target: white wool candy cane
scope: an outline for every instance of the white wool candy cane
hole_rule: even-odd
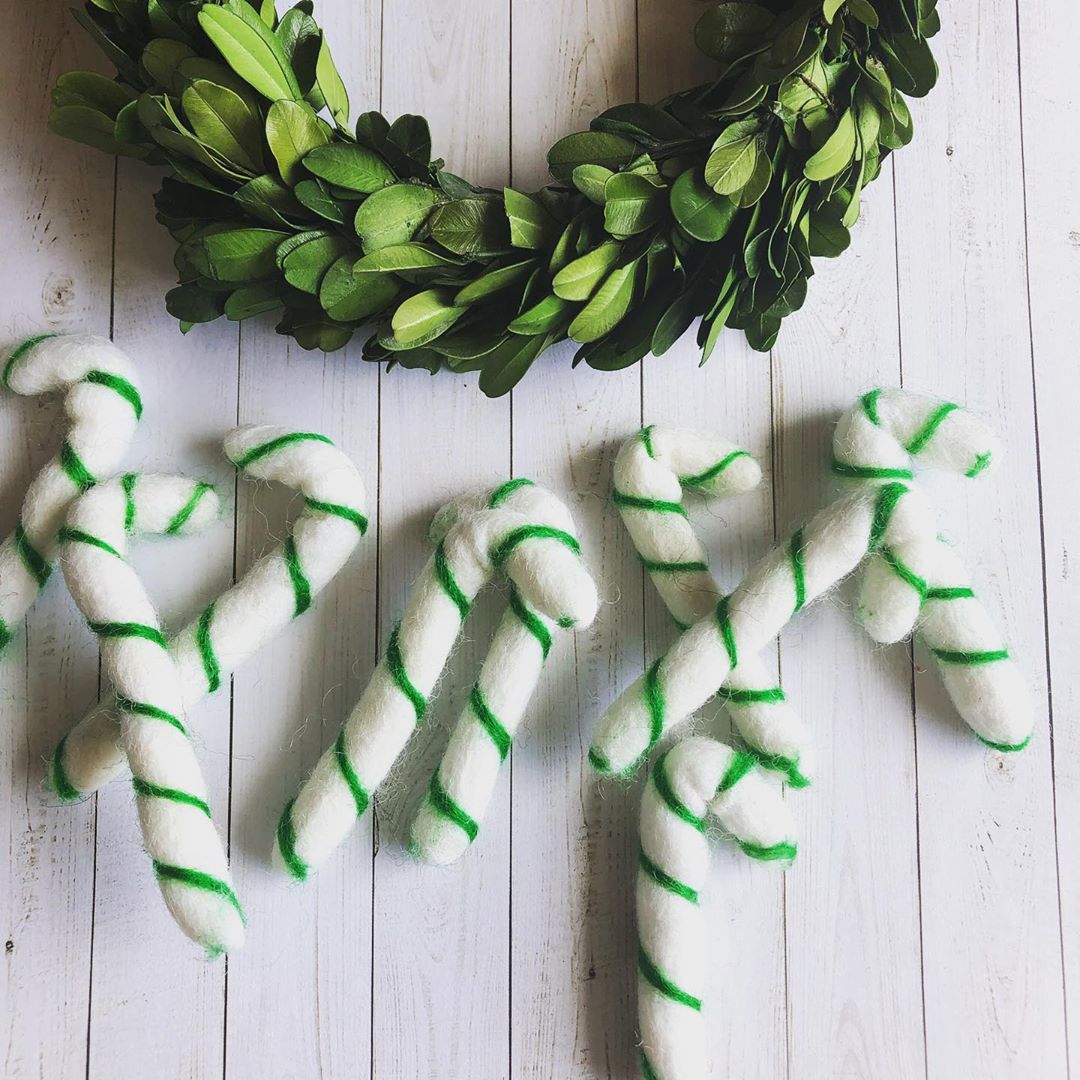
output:
[[[542,659],[541,635],[553,623],[562,627],[587,625],[599,607],[596,586],[580,560],[580,547],[566,506],[530,481],[519,477],[497,488],[484,500],[455,500],[437,514],[430,533],[436,549],[413,588],[403,617],[390,636],[386,652],[354,710],[293,801],[285,806],[275,837],[274,863],[298,880],[305,880],[345,838],[425,715],[430,698],[478,591],[497,571],[506,574],[513,588],[511,608],[525,630],[512,638],[504,621],[500,650],[509,647],[526,692],[522,698],[498,697],[503,733],[492,737],[502,742],[526,703]],[[464,759],[477,766],[477,790],[487,793],[468,806],[473,813],[482,813],[497,768],[498,748],[482,763],[465,747]],[[453,811],[451,793],[436,799],[460,830],[465,819]],[[454,849],[435,843],[429,853],[434,857],[453,857]],[[526,632],[536,638],[535,646],[527,643]],[[493,693],[496,684],[480,684]],[[472,722],[483,724],[486,717],[477,716]]]
[[[757,462],[745,451],[711,433],[651,425],[626,442],[615,460],[613,499],[652,580],[673,617],[684,630],[714,609],[724,594],[708,569],[706,551],[683,506],[684,490],[717,497],[748,492],[759,484],[762,474]],[[738,667],[729,673],[718,693],[740,734],[763,766],[782,772],[791,787],[808,786],[809,751],[807,731],[767,666],[755,655],[740,654]]]
[[[880,418],[886,407],[906,410],[895,430],[908,434],[902,446],[894,436],[879,445],[872,459],[857,459],[851,424],[843,425],[836,441],[838,474],[861,482],[795,533],[788,543],[770,553],[714,611],[695,625],[606,711],[594,740],[589,759],[601,773],[632,773],[667,729],[685,719],[708,699],[742,655],[760,650],[799,610],[856,568],[869,553],[878,553],[900,578],[919,577],[926,581],[925,614],[920,630],[942,667],[945,684],[962,716],[985,743],[1002,750],[1023,748],[1030,734],[1033,712],[1029,696],[985,612],[939,543],[934,514],[924,494],[912,484],[912,455],[975,477],[985,468],[997,443],[982,424],[955,406],[898,390],[868,395]],[[911,627],[920,605],[891,584],[888,592],[864,593],[863,606],[870,627]],[[923,553],[933,549],[937,561],[923,566]],[[904,581],[913,595],[920,592],[918,585]],[[903,564],[900,556],[912,558],[913,568]]]
[[[171,476],[131,475],[99,485],[75,501],[58,536],[64,545],[62,567],[74,601],[99,639],[105,671],[117,692],[123,743],[131,769],[142,835],[165,902],[183,932],[214,956],[242,945],[245,919],[232,886],[225,849],[212,821],[205,782],[188,734],[179,674],[153,606],[136,572],[125,558],[130,535],[180,535],[198,531],[218,517],[219,499],[208,484]]]
[[[90,335],[41,334],[27,339],[0,359],[0,381],[17,394],[31,396],[66,390],[65,411],[69,426],[59,454],[47,463],[32,482],[26,494],[16,529],[0,545],[0,651],[4,648],[50,576],[56,552],[56,536],[71,502],[100,479],[111,476],[128,448],[143,409],[130,359],[107,339]]]
[[[257,561],[242,579],[211,604],[168,644],[179,669],[184,703],[188,710],[226,683],[233,670],[307,608],[344,565],[367,528],[365,485],[351,460],[324,435],[285,427],[251,425],[234,430],[225,440],[225,452],[234,465],[253,479],[278,482],[301,491],[305,504],[289,536],[278,549]],[[105,698],[56,746],[49,775],[54,790],[67,801],[91,793],[118,775],[124,767],[115,702]]]
[[[791,814],[781,796],[754,767],[754,757],[704,737],[691,737],[677,744],[657,759],[643,794],[640,815],[640,849],[636,891],[638,939],[638,1004],[642,1073],[646,1080],[705,1080],[710,1074],[702,1002],[711,966],[705,944],[706,924],[699,904],[709,867],[708,822],[711,817],[753,859],[791,863],[797,851]]]

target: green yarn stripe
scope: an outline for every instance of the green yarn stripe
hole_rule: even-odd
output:
[[[311,588],[301,566],[297,551],[294,537],[290,535],[283,544],[283,556],[295,597],[294,617],[300,616],[311,606],[312,600]]]
[[[256,461],[290,445],[306,441],[315,441],[333,446],[333,441],[323,434],[307,432],[295,432],[280,436],[267,442],[251,448],[234,461],[235,467],[245,469]]]
[[[194,807],[203,812],[208,818],[212,816],[210,808],[205,801],[187,792],[157,785],[138,777],[133,777],[132,781],[134,790],[138,796],[146,798],[157,798]]]
[[[643,947],[639,943],[638,966],[640,975],[644,980],[663,996],[676,1003],[700,1012],[702,1007],[702,1001],[680,988],[664,975],[648,956]]]
[[[30,350],[43,341],[58,336],[54,333],[48,332],[30,337],[19,345],[10,355],[4,367],[0,380],[5,387],[10,387],[10,378],[15,366]]]
[[[212,489],[212,485],[200,480],[195,486],[188,501],[172,519],[165,530],[165,535],[177,535],[188,521],[194,512],[203,496]]]
[[[738,655],[736,643],[728,612],[730,597],[726,596],[721,598],[715,610],[715,616],[718,628],[728,657],[730,670],[734,670],[738,665]]]
[[[577,539],[567,532],[552,526],[535,524],[521,526],[511,531],[491,552],[489,558],[495,569],[500,569],[516,548],[526,541],[536,539],[548,539],[558,541],[576,555],[581,553],[580,545]]]
[[[701,487],[705,486],[725,471],[732,463],[740,458],[751,456],[745,451],[740,449],[731,452],[720,461],[700,473],[690,476],[680,477],[680,484],[685,487]]]
[[[14,532],[14,541],[17,552],[26,569],[36,581],[39,589],[44,587],[52,573],[52,569],[38,551],[34,548],[26,534],[24,526],[21,521],[16,526]]]
[[[215,607],[213,602],[204,609],[197,622],[194,636],[196,647],[199,653],[207,681],[208,693],[215,693],[221,686],[221,667],[213,648],[210,629]]]
[[[949,601],[959,599],[975,598],[975,592],[969,587],[929,587],[926,591],[926,600],[932,600]]]
[[[675,574],[681,573],[708,572],[708,566],[702,561],[667,562],[649,559],[641,555],[641,560],[646,570],[652,573]]]
[[[161,631],[154,627],[136,623],[107,623],[88,622],[90,629],[98,636],[111,639],[116,638],[140,638],[151,642],[159,646],[163,649],[167,649],[167,642]]]
[[[832,471],[839,476],[854,479],[873,479],[882,480],[886,479],[905,480],[912,480],[915,474],[909,469],[858,465],[847,463],[834,459],[832,463]]]
[[[781,687],[757,690],[751,689],[733,689],[726,687],[721,687],[716,696],[726,703],[738,705],[762,704],[774,704],[786,701],[786,695]]]
[[[510,479],[495,489],[491,494],[488,501],[489,508],[496,508],[516,491],[523,487],[534,486],[533,480],[523,477]]]
[[[747,752],[753,755],[759,765],[766,769],[784,774],[786,783],[791,787],[797,789],[803,789],[809,787],[812,782],[800,771],[800,763],[798,758],[789,758],[776,754],[768,754],[759,748],[748,744]]]
[[[134,473],[128,473],[121,478],[121,485],[124,495],[125,501],[124,528],[126,533],[131,533],[133,529],[136,511],[136,505],[134,497],[134,490],[139,476]]]
[[[344,505],[323,501],[308,497],[305,501],[305,506],[309,509],[339,517],[355,525],[362,536],[366,534],[369,523],[368,518],[356,510]]]
[[[975,463],[964,475],[968,478],[975,478],[990,465],[992,457],[992,453],[988,451],[987,452],[977,455]]]
[[[983,651],[955,651],[931,648],[931,653],[941,662],[950,664],[966,666],[979,666],[1009,659],[1009,653],[1007,649],[1003,649]]]
[[[457,608],[462,622],[467,618],[471,608],[471,601],[459,586],[451,569],[446,555],[444,542],[440,541],[436,547],[434,555],[434,568],[436,579],[449,599],[454,603]]]
[[[793,581],[795,597],[794,602],[794,612],[801,610],[806,601],[804,535],[803,529],[799,528],[792,536],[789,544],[788,555]]]
[[[652,439],[652,435],[655,425],[649,425],[641,430],[639,434],[647,454],[650,458],[655,459],[655,448]]]
[[[553,644],[552,634],[541,620],[524,602],[515,588],[511,588],[509,596],[509,604],[511,609],[520,620],[527,630],[531,632],[540,646],[545,661]]]
[[[0,650],[4,649],[14,636],[14,632],[10,629],[4,620],[0,617]]]
[[[51,786],[61,800],[65,802],[71,802],[77,800],[81,793],[70,781],[63,766],[63,756],[67,738],[66,734],[55,748],[50,765],[50,776]]]
[[[662,888],[673,894],[682,898],[695,905],[699,904],[699,894],[697,890],[673,877],[649,859],[643,850],[639,852],[639,866],[642,872]]]
[[[642,1080],[662,1080],[659,1074],[653,1067],[644,1049],[640,1050],[640,1063],[642,1076]]]
[[[309,873],[309,867],[297,854],[295,849],[296,837],[295,827],[292,816],[292,812],[295,800],[290,800],[284,808],[277,827],[276,836],[279,852],[288,871],[293,878],[300,881],[305,881]]]
[[[657,761],[654,767],[652,777],[656,789],[662,800],[671,812],[698,831],[704,834],[706,827],[705,818],[697,816],[679,799],[671,786],[665,767],[668,751],[663,754]]]
[[[207,873],[190,868],[171,865],[154,860],[153,865],[156,876],[161,881],[181,883],[217,895],[229,902],[239,914],[242,921],[246,924],[246,919],[238,899],[230,886],[225,882]]]
[[[997,751],[1005,753],[1011,753],[1023,751],[1030,744],[1032,736],[1028,735],[1024,740],[1019,743],[1013,744],[994,742],[981,736],[977,736],[982,743],[988,747]]]
[[[336,763],[353,798],[358,818],[364,814],[370,802],[370,796],[361,784],[348,755],[346,741],[346,731],[344,726],[340,729],[334,745],[334,755]]]
[[[797,855],[797,844],[783,842],[767,847],[759,846],[747,841],[738,841],[740,849],[749,857],[759,861],[794,861]]]
[[[614,505],[621,509],[635,509],[652,512],[676,514],[685,518],[689,515],[681,503],[628,494],[615,489],[612,497]]]
[[[185,726],[179,718],[163,709],[148,703],[140,702],[118,696],[116,700],[117,707],[124,711],[152,719],[156,719],[164,722],[175,728],[187,737],[189,734]]]
[[[646,704],[650,719],[650,726],[649,747],[654,746],[662,736],[664,724],[665,700],[659,676],[659,671],[662,660],[661,656],[649,668],[646,673],[643,689]]]
[[[868,419],[876,426],[880,426],[880,420],[878,410],[878,401],[883,391],[880,389],[874,389],[864,394],[860,400],[863,410]]]
[[[469,697],[469,704],[475,716],[490,738],[499,753],[500,761],[504,761],[509,751],[513,738],[491,709],[479,685],[474,685]]]
[[[80,492],[84,492],[95,485],[96,481],[75,450],[66,439],[61,446],[60,457],[61,466],[73,484]]]
[[[890,547],[883,547],[880,553],[884,561],[894,573],[898,577],[907,584],[919,595],[921,599],[925,599],[928,591],[928,587],[925,580],[917,574],[900,559]]]
[[[728,791],[733,787],[748,773],[756,766],[757,760],[752,753],[745,751],[737,751],[733,755],[727,768],[716,789],[716,793],[720,794]]]
[[[435,811],[448,820],[455,824],[465,832],[471,844],[479,833],[479,824],[453,800],[443,786],[437,770],[432,779],[428,794],[429,803]]]
[[[894,511],[899,501],[909,490],[905,485],[898,483],[892,483],[882,487],[879,491],[875,507],[868,539],[868,551],[876,550],[882,542]]]
[[[412,683],[405,669],[400,649],[399,632],[400,627],[396,626],[392,632],[387,647],[385,661],[386,666],[396,686],[411,703],[415,711],[417,724],[422,723],[427,707],[427,701],[425,697]]]
[[[70,526],[64,526],[57,533],[57,543],[75,542],[95,547],[117,558],[122,558],[120,552],[105,541],[81,529]]]
[[[136,419],[141,419],[143,411],[143,404],[139,392],[131,382],[120,376],[108,372],[97,370],[92,370],[85,375],[83,381],[91,384],[98,385],[111,389],[130,404],[134,412]]]
[[[921,452],[933,437],[942,423],[949,414],[957,410],[959,406],[953,403],[946,402],[939,405],[937,409],[929,416],[922,427],[905,447],[910,454],[915,455]]]

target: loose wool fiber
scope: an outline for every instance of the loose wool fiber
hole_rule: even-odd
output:
[[[28,488],[14,532],[0,544],[0,651],[5,647],[51,574],[57,548],[56,537],[71,502],[100,479],[111,476],[126,452],[143,409],[131,361],[107,339],[93,336],[42,334],[24,341],[0,359],[0,381],[16,393],[27,396],[67,391],[64,406],[69,428],[59,454],[46,464]]]
[[[131,770],[143,839],[166,904],[183,932],[213,955],[239,947],[244,940],[244,917],[232,886],[224,847],[211,819],[206,786],[188,734],[179,673],[168,648],[156,612],[137,574],[125,558],[130,535],[181,535],[199,531],[219,516],[218,498],[209,485],[179,477],[131,474],[99,485],[75,501],[60,532],[63,570],[71,595],[100,641],[103,665],[118,697],[122,741]]]
[[[720,497],[748,492],[757,486],[763,474],[749,453],[710,433],[652,425],[626,442],[615,460],[613,498],[646,569],[674,619],[684,630],[715,609],[723,594],[708,569],[706,551],[682,504],[685,490]],[[742,655],[717,692],[740,734],[762,765],[782,772],[791,786],[807,787],[810,767],[807,731],[767,666],[755,655]]]
[[[656,761],[642,797],[640,816],[640,855],[636,889],[638,937],[638,1003],[642,1071],[647,1080],[706,1080],[710,1075],[702,1001],[712,965],[705,944],[708,930],[699,904],[709,869],[707,823],[711,817],[751,858],[788,863],[796,857],[792,817],[779,792],[756,770],[754,757],[704,737],[691,737],[674,746]]]
[[[595,768],[604,773],[632,773],[668,728],[681,722],[704,703],[744,655],[758,652],[801,609],[872,556],[860,606],[864,624],[884,641],[910,632],[918,618],[920,633],[937,660],[946,688],[964,719],[984,742],[998,750],[1020,750],[1029,739],[1034,715],[1030,695],[989,616],[974,595],[961,566],[939,539],[935,518],[925,494],[913,484],[913,457],[974,477],[982,473],[997,451],[997,443],[982,423],[956,406],[900,390],[870,392],[840,422],[834,446],[836,474],[853,482],[853,490],[822,511],[753,569],[731,596],[682,635],[671,650],[613,704],[602,719],[589,756]]]
[[[367,527],[365,487],[353,463],[323,435],[263,425],[238,428],[225,439],[225,453],[239,469],[253,479],[278,482],[301,491],[305,505],[283,545],[254,564],[242,579],[204,610],[197,619],[169,642],[169,650],[178,667],[185,710],[226,684],[234,669],[305,610],[345,564]],[[125,758],[118,740],[119,724],[115,702],[105,698],[68,735],[53,752],[51,782],[60,797],[71,800],[93,792],[122,772]]]
[[[414,827],[413,840],[419,855],[441,863],[456,858],[474,837],[510,739],[533,690],[555,626],[583,626],[593,621],[598,605],[597,588],[582,563],[572,520],[563,503],[522,477],[505,483],[484,499],[457,499],[438,512],[430,530],[435,552],[412,589],[403,618],[391,634],[384,656],[333,746],[326,751],[294,800],[284,808],[275,840],[273,861],[297,880],[306,879],[344,839],[425,716],[433,692],[479,589],[497,572],[504,574],[511,584],[511,610],[498,629],[491,653]]]

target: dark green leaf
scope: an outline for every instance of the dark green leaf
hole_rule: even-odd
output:
[[[564,183],[570,182],[574,171],[580,165],[599,165],[614,171],[631,162],[639,152],[638,145],[620,136],[603,132],[590,131],[569,135],[558,142],[548,153],[549,169],[554,177]]]
[[[452,201],[437,208],[429,219],[432,238],[450,251],[460,255],[479,256],[496,253],[509,249],[510,241],[508,224],[501,203],[488,199],[473,198]]]
[[[370,194],[394,181],[395,177],[384,161],[371,150],[357,145],[334,143],[311,150],[303,159],[304,166],[315,175],[338,187],[359,193]]]
[[[673,214],[680,225],[691,237],[706,242],[717,242],[726,235],[737,213],[737,208],[729,197],[716,194],[705,182],[699,168],[693,167],[681,174],[672,187],[670,201]]]

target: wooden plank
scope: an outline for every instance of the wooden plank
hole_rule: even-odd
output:
[[[586,761],[586,752],[596,718],[641,666],[642,576],[610,498],[612,464],[622,440],[639,427],[641,405],[639,372],[603,373],[581,367],[570,373],[573,345],[562,345],[542,357],[514,394],[513,460],[515,475],[527,475],[567,499],[581,533],[586,562],[600,582],[603,601],[595,626],[556,643],[514,754],[512,785],[513,808],[511,1068],[512,1077],[622,1077],[635,1074],[634,1020],[636,981],[633,894],[638,786],[600,785]],[[636,44],[634,5],[626,0],[607,0],[593,4],[512,5],[513,186],[528,192],[548,181],[545,150],[565,134],[585,128],[604,107],[636,97]]]
[[[1073,1065],[1080,1042],[1080,927],[1080,858],[1069,840],[1080,826],[1080,733],[1070,721],[1080,707],[1080,652],[1077,648],[1076,612],[1080,606],[1080,578],[1075,569],[1080,557],[1076,525],[1076,463],[1080,458],[1080,430],[1076,423],[1076,404],[1080,399],[1080,371],[1075,362],[1075,343],[1080,340],[1080,307],[1074,301],[1080,293],[1080,226],[1074,206],[1061,193],[1073,189],[1080,163],[1080,130],[1059,120],[1076,103],[1075,85],[1061,76],[1070,62],[1070,45],[1080,32],[1080,10],[1064,0],[1034,0],[1018,7],[1028,286],[1040,453],[1036,456],[1042,480],[1041,508],[1044,533],[1044,584],[1047,588],[1050,676],[1047,698],[1053,730],[1052,753],[1056,783],[1056,827],[1069,1057]],[[1032,668],[1041,663],[1034,649],[1024,649]]]
[[[756,492],[731,502],[713,503],[691,496],[687,501],[696,525],[711,555],[713,572],[728,591],[773,544],[771,372],[768,357],[752,352],[739,332],[725,332],[710,362],[702,369],[695,328],[661,358],[647,358],[643,367],[643,421],[714,431],[748,449],[760,463],[767,477]],[[713,1068],[721,1076],[787,1077],[787,991],[785,978],[784,877],[776,868],[754,864],[728,845],[717,845],[705,898],[708,925],[715,929],[701,946],[709,950],[711,978],[704,1006]],[[691,33],[704,8],[694,0],[674,4],[654,2],[642,5],[639,42],[641,99],[651,101],[709,78],[714,65],[696,49]],[[646,583],[647,636],[649,660],[663,650],[677,633],[656,592]],[[695,727],[724,740],[731,739],[731,723],[720,709],[713,704],[703,709]],[[793,796],[797,800],[813,797],[812,792]]]
[[[991,611],[1001,615],[1009,645],[1034,685],[1039,707],[1035,738],[1023,755],[1005,756],[983,749],[956,719],[925,656],[917,650],[916,660],[931,671],[916,679],[921,866],[928,1076],[1062,1077],[1066,1071],[1051,764],[1046,715],[1044,612],[1025,268],[1015,11],[1008,7],[960,5],[943,12],[944,30],[934,47],[942,66],[942,82],[916,116],[917,140],[897,158],[901,333],[905,383],[966,404],[987,418],[1009,444],[1006,459],[977,485],[948,484],[943,524],[963,545]]]
[[[910,658],[906,647],[879,648],[851,618],[852,583],[838,593],[795,619],[782,636],[781,663],[786,690],[808,721],[816,742],[816,781],[808,791],[791,794],[799,827],[801,855],[786,880],[790,1076],[827,1078],[838,1075],[917,1077],[923,1070],[915,772]],[[836,263],[818,260],[806,307],[786,322],[773,355],[778,530],[782,538],[836,494],[829,472],[833,424],[860,393],[876,385],[897,385],[900,373],[896,320],[895,242],[890,169],[868,191],[850,250]]]
[[[5,966],[0,1012],[3,1016],[2,1073],[13,1080],[45,1076],[59,1080],[83,1076],[86,1070],[90,942],[92,919],[94,808],[91,802],[69,809],[41,788],[48,754],[84,705],[97,695],[97,650],[57,573],[0,659],[0,802],[5,809],[6,850],[0,884]],[[101,62],[63,6],[34,4],[10,20],[5,34],[10,52],[0,74],[0,97],[7,105],[0,120],[5,165],[0,174],[6,256],[0,269],[0,336],[6,345],[43,330],[109,332],[110,262],[114,167],[106,156],[59,139],[46,130],[52,85],[60,72]],[[24,399],[0,393],[0,456],[5,464],[0,493],[0,529],[5,535],[15,526],[26,487],[40,466],[56,453],[65,424],[58,404]]]
[[[262,320],[242,325],[238,421],[242,423],[272,423],[325,433],[358,465],[368,490],[370,530],[349,562],[304,617],[265,646],[235,676],[232,754],[232,855],[238,890],[249,914],[248,945],[229,960],[225,1077],[367,1075],[370,1069],[372,832],[370,817],[360,823],[342,852],[310,883],[292,886],[266,863],[281,810],[335,734],[363,687],[375,657],[375,577],[378,528],[378,371],[361,361],[359,341],[334,354],[307,353]],[[317,11],[349,88],[354,118],[378,99],[380,4],[324,0]],[[237,492],[238,522],[237,576],[286,533],[286,521],[300,510],[295,492],[240,481]]]
[[[472,614],[425,725],[376,802],[379,843],[375,864],[373,1048],[375,1076],[465,1076],[493,1080],[506,1076],[508,1055],[509,819],[505,788],[495,799],[480,836],[459,867],[447,872],[419,866],[404,854],[409,825],[467,695],[502,601],[491,597]],[[431,552],[425,532],[431,515],[448,497],[497,484],[509,475],[509,401],[485,401],[476,388],[476,378],[397,370],[382,375],[380,416],[382,437],[379,599],[379,635],[382,646],[403,609],[409,587]],[[411,0],[400,0],[383,30],[383,111],[391,118],[405,112],[425,114],[431,122],[436,156],[445,157],[451,170],[476,182],[500,186],[507,176],[508,14],[505,0],[483,0],[453,8]]]

